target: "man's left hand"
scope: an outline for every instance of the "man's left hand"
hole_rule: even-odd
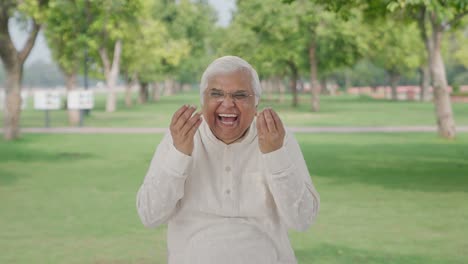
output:
[[[281,120],[275,111],[270,108],[267,108],[257,114],[257,126],[259,145],[261,152],[265,154],[277,150],[282,147],[285,135],[285,130]]]

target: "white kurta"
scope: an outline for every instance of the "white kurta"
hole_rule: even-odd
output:
[[[140,218],[145,226],[154,227],[168,222],[168,263],[173,264],[208,264],[212,263],[255,264],[297,263],[288,238],[287,229],[292,228],[300,231],[308,228],[317,215],[319,206],[319,196],[314,187],[298,144],[292,134],[287,132],[282,149],[263,155],[259,150],[256,126],[254,120],[245,137],[241,141],[227,145],[220,141],[213,135],[206,122],[202,123],[194,138],[194,149],[191,157],[178,151],[173,145],[171,136],[168,132],[157,148],[143,183],[137,194],[137,207]]]

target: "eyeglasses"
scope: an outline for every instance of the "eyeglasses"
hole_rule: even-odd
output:
[[[250,94],[245,91],[237,91],[232,93],[219,90],[211,90],[206,93],[209,99],[210,100],[214,102],[221,102],[225,100],[226,96],[226,95],[230,96],[233,101],[236,102],[245,102],[250,97],[254,94]]]

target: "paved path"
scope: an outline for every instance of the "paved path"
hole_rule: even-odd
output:
[[[393,126],[371,127],[365,126],[363,127],[289,127],[290,130],[297,133],[379,133],[408,132],[436,132],[437,128],[434,126]],[[27,133],[39,133],[62,134],[147,134],[164,133],[168,128],[113,128],[91,127],[58,127],[56,128],[22,128],[20,132]],[[468,126],[457,126],[457,132],[468,132]]]

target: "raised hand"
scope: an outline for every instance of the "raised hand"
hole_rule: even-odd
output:
[[[201,113],[192,114],[195,112],[196,108],[195,106],[184,105],[175,112],[172,118],[170,126],[170,130],[174,145],[176,149],[185,154],[190,156],[192,154],[194,146],[194,136],[196,132],[202,121],[201,117]]]
[[[276,150],[282,147],[285,135],[285,130],[281,120],[275,111],[270,108],[267,108],[257,114],[257,126],[259,145],[260,149],[262,153],[268,153]]]

